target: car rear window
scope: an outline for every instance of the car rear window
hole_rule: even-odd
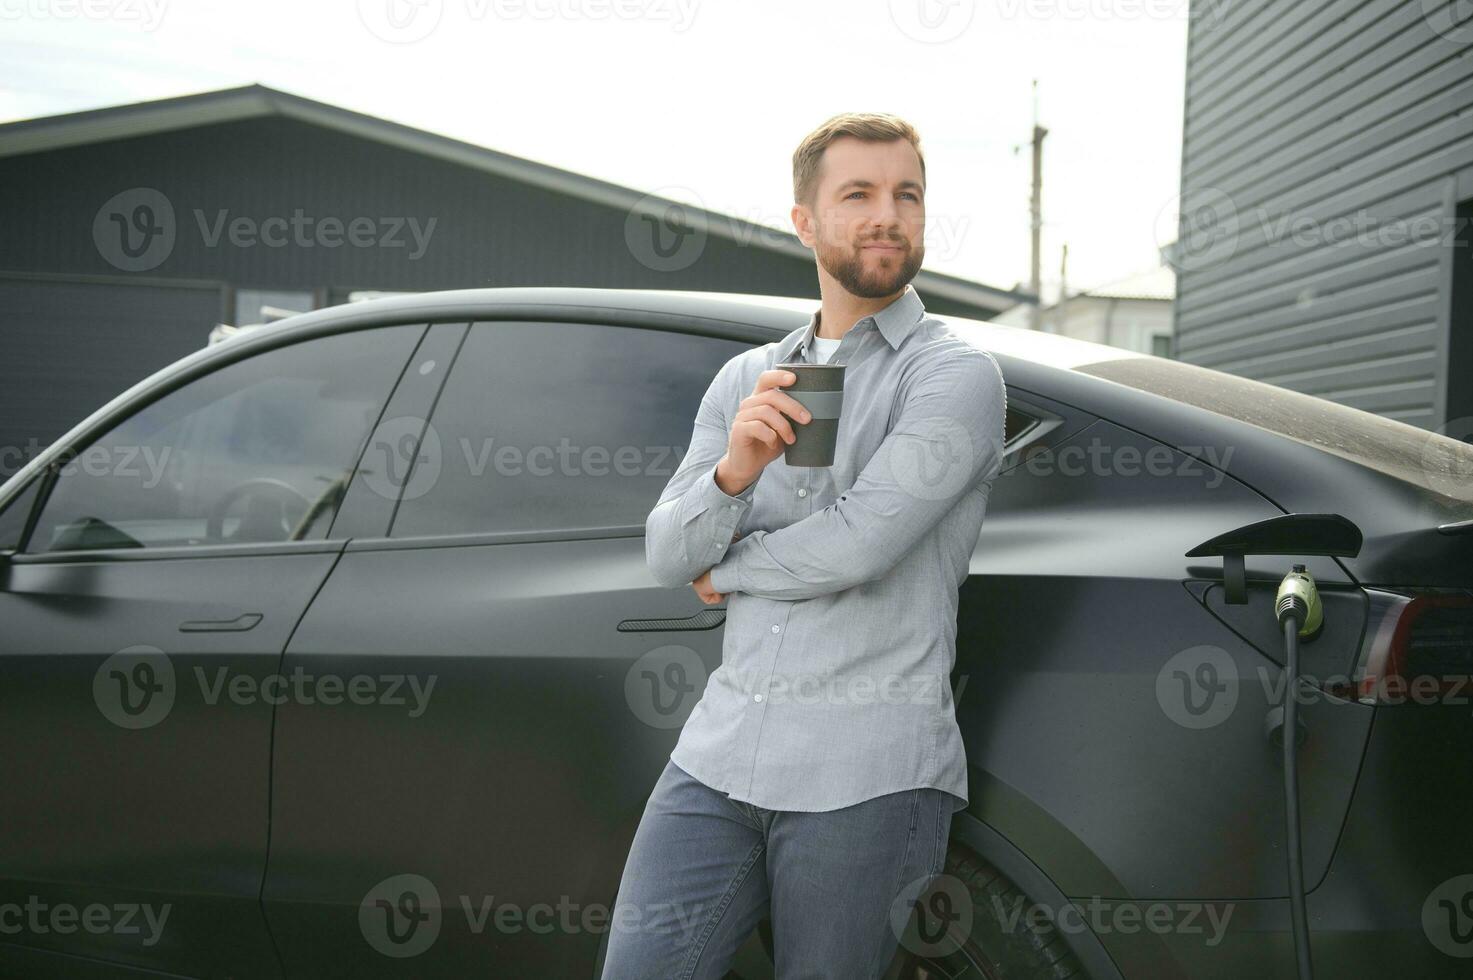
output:
[[[1451,437],[1307,394],[1173,360],[1146,356],[1128,356],[1072,365],[1072,369],[1246,422],[1352,461],[1418,487],[1436,496],[1464,504],[1473,503],[1473,446]]]

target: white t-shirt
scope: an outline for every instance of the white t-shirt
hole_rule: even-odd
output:
[[[814,362],[822,364],[827,362],[843,339],[836,339],[823,338],[815,335],[813,339],[813,348]]]

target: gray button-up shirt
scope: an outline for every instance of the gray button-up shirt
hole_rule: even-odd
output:
[[[955,810],[967,805],[967,771],[948,678],[954,665],[959,585],[966,577],[1003,452],[1006,393],[997,360],[926,311],[912,284],[893,303],[852,326],[829,361],[846,365],[835,461],[829,468],[790,467],[780,455],[739,496],[726,495],[715,482],[715,467],[728,448],[729,424],[761,373],[781,362],[809,360],[820,313],[784,339],[745,351],[723,365],[702,399],[687,452],[646,522],[648,567],[663,586],[687,585],[710,567],[713,588],[728,595],[722,665],[712,673],[670,756],[677,766],[733,798],[774,810],[826,811],[911,787],[934,787],[955,795]]]

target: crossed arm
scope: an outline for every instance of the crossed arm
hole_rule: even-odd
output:
[[[737,591],[771,599],[800,600],[838,591],[882,577],[963,498],[999,470],[1002,459],[1006,395],[1000,370],[990,353],[965,347],[936,360],[910,381],[896,422],[853,484],[835,503],[787,527],[772,531],[758,530],[735,542],[731,534],[750,504],[751,486],[732,499],[714,484],[714,466],[726,450],[727,430],[718,402],[702,404],[691,448],[647,523],[647,554],[664,556],[662,584],[684,584],[709,567],[711,587],[718,593]],[[681,550],[679,564],[670,558],[674,541]],[[689,463],[690,473],[678,487]]]
[[[689,583],[721,559],[734,537],[735,529],[750,508],[758,479],[734,497],[724,492],[715,481],[715,469],[728,447],[729,425],[723,406],[740,402],[733,360],[724,365],[709,385],[698,410],[687,451],[646,522],[646,561],[656,581],[669,588]]]

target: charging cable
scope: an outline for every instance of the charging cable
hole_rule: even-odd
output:
[[[1302,864],[1297,767],[1297,700],[1295,696],[1298,680],[1300,639],[1311,639],[1317,635],[1323,623],[1323,610],[1314,580],[1303,564],[1296,564],[1281,582],[1276,596],[1275,613],[1282,627],[1286,651],[1286,678],[1283,707],[1283,763],[1286,821],[1286,846],[1292,926],[1299,980],[1312,980],[1313,975]]]

